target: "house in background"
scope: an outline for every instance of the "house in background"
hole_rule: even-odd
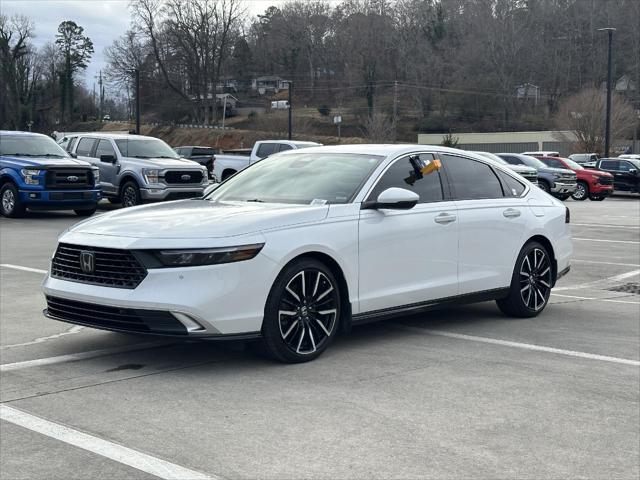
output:
[[[263,76],[252,79],[252,83],[251,87],[253,91],[257,91],[261,95],[269,93],[277,93],[282,90],[288,90],[289,86],[289,80],[285,80],[278,76]]]

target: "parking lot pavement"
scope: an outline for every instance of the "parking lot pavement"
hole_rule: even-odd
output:
[[[640,199],[616,196],[603,202],[566,202],[571,209],[575,252],[571,273],[559,281],[550,305],[538,319],[507,319],[489,302],[363,326],[342,337],[317,361],[299,365],[281,365],[265,359],[253,348],[236,345],[173,342],[91,330],[45,319],[41,313],[44,303],[39,287],[58,233],[79,220],[71,214],[40,214],[16,221],[0,219],[0,377],[0,478],[9,478],[445,478],[638,478],[640,471],[640,295],[618,287],[640,282]]]

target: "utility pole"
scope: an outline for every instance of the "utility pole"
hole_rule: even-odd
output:
[[[135,104],[136,126],[135,131],[138,136],[140,133],[140,73],[139,69],[135,69]]]
[[[394,92],[393,113],[393,119],[394,123],[396,122],[398,111],[398,80],[394,81]]]
[[[222,126],[223,131],[225,127],[226,110],[227,100],[228,94],[224,94],[223,105],[223,111]]]
[[[103,116],[104,91],[103,86],[102,72],[100,69],[99,76],[99,96],[100,94],[99,103],[99,122],[102,122]]]
[[[605,131],[605,136],[604,157],[608,158],[610,154],[610,147],[611,143],[610,134],[612,87],[612,50],[613,32],[617,29],[610,27],[597,29],[600,31],[606,31],[608,34],[608,50],[607,73],[607,91],[606,108]]]
[[[288,85],[288,102],[289,106],[288,111],[288,139],[292,141],[292,98],[293,82],[289,80]]]

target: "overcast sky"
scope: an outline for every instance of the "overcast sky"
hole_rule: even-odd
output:
[[[72,20],[85,29],[85,35],[89,36],[93,42],[95,52],[91,62],[86,71],[85,80],[87,88],[92,89],[94,80],[100,70],[106,68],[103,54],[104,48],[108,46],[128,29],[130,24],[129,0],[0,0],[0,13],[10,16],[14,14],[22,14],[32,19],[35,23],[36,38],[32,41],[39,47],[48,42],[54,42],[58,25],[65,20]],[[281,4],[283,0],[244,0],[250,15],[255,15],[264,11],[271,5]]]

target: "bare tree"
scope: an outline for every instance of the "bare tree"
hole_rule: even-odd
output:
[[[555,122],[558,128],[573,131],[577,138],[580,151],[587,152],[602,152],[604,139],[606,107],[606,91],[594,88],[587,88],[565,100],[561,105],[555,117]],[[612,99],[611,132],[612,139],[622,139],[627,137],[635,126],[634,111],[629,102],[619,95],[614,95]]]

